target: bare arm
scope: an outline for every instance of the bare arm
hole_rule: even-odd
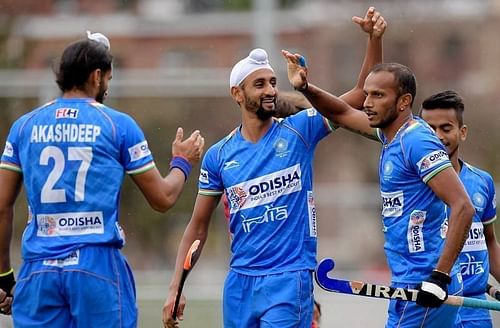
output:
[[[22,183],[22,176],[20,173],[4,169],[0,169],[0,249],[0,273],[4,273],[11,269],[10,256],[10,246],[12,237],[13,215],[13,208],[20,191]]]
[[[210,196],[198,195],[195,204],[192,216],[190,221],[186,228],[178,249],[174,273],[170,283],[168,295],[165,303],[163,307],[163,322],[168,322],[172,316],[171,312],[174,304],[182,273],[184,259],[193,241],[200,240],[200,244],[198,248],[200,254],[207,238],[209,225],[212,214],[216,207],[221,197],[214,197]],[[182,320],[185,303],[185,300],[181,300],[178,311],[178,318]]]
[[[359,74],[356,86],[351,90],[339,97],[341,98],[353,107],[357,109],[362,109],[365,98],[363,88],[365,80],[374,65],[383,62],[383,54],[382,37],[388,24],[380,14],[374,7],[370,7],[367,12],[364,18],[353,16],[352,21],[360,26],[361,30],[368,34],[369,37],[367,43],[365,55],[360,73]]]
[[[342,99],[331,94],[314,85],[307,82],[307,67],[299,65],[302,57],[300,54],[292,54],[286,50],[282,50],[283,55],[287,61],[288,77],[291,84],[296,90],[300,90],[313,106],[325,117],[335,124],[338,125],[369,138],[375,139],[374,129],[370,127],[368,118],[365,113],[351,106]]]
[[[143,194],[153,209],[163,213],[173,206],[179,197],[184,187],[185,181],[187,178],[181,169],[174,167],[166,177],[162,177],[157,167],[139,174],[132,175],[132,178]],[[200,159],[203,152],[204,144],[204,139],[198,131],[193,132],[190,137],[182,142],[183,130],[179,128],[172,146],[172,154],[175,158],[177,156],[187,160],[191,166],[196,164]]]
[[[495,278],[497,282],[500,282],[500,246],[496,238],[494,225],[495,224],[491,223],[484,226],[484,233],[488,250],[490,269],[491,275]]]
[[[445,245],[442,252],[435,269],[441,272],[449,274],[458,256],[462,249],[467,237],[475,210],[463,186],[453,168],[449,167],[438,174],[428,182],[429,187],[433,190],[436,195],[450,207],[451,211]]]

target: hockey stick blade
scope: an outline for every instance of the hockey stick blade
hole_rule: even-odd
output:
[[[200,253],[198,249],[200,242],[200,240],[195,240],[192,244],[187,253],[183,265],[183,269],[181,278],[177,292],[172,315],[172,319],[176,321],[178,307],[184,284],[189,273],[198,259]]]
[[[487,286],[487,294],[498,301],[500,301],[500,290],[499,290],[493,286],[489,284]]]
[[[415,302],[416,300],[418,291],[414,289],[395,288],[383,285],[367,283],[365,282],[345,280],[331,278],[327,275],[335,266],[333,259],[329,258],[324,258],[318,265],[316,269],[315,276],[316,281],[322,289],[332,292],[385,299],[396,299]],[[491,310],[500,311],[500,303],[495,301],[489,301],[467,297],[455,296],[449,295],[447,299],[444,303],[449,305],[488,309]]]

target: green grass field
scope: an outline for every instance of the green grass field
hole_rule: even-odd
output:
[[[215,328],[222,327],[221,316],[221,305],[219,301],[207,300],[190,300],[185,313],[185,318],[181,324],[181,328],[197,328],[201,327],[210,328]],[[143,328],[147,328],[162,327],[162,320],[161,320],[163,301],[151,300],[143,300],[139,302],[139,323],[138,327]]]

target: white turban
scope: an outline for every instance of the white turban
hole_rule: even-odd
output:
[[[260,48],[256,48],[251,51],[247,57],[239,61],[233,68],[230,75],[230,88],[234,86],[240,85],[243,80],[249,75],[255,71],[261,69],[268,69],[274,72],[268,61],[268,56],[266,51]]]
[[[87,38],[94,41],[98,42],[104,45],[108,50],[109,52],[110,48],[110,42],[108,38],[104,35],[103,34],[98,32],[96,33],[92,33],[89,31],[87,31]]]

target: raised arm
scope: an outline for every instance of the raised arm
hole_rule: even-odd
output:
[[[285,50],[281,50],[283,55],[287,61],[288,77],[290,82],[295,89],[302,92],[313,106],[325,117],[335,124],[372,139],[376,139],[374,129],[370,127],[368,118],[365,113],[351,106],[346,102],[340,98],[333,95],[312,84],[308,83],[307,78],[307,67],[303,65],[304,61],[303,57],[299,54],[293,54]]]
[[[142,192],[153,209],[161,212],[165,212],[174,205],[181,193],[192,166],[199,162],[204,148],[204,140],[199,131],[194,131],[189,138],[183,141],[183,132],[182,128],[178,128],[176,136],[172,146],[172,154],[173,158],[170,172],[167,176],[162,177],[159,171],[155,168],[139,174],[132,175],[132,178]]]
[[[354,16],[352,19],[353,22],[360,26],[362,31],[368,34],[368,38],[365,55],[360,73],[359,74],[356,86],[346,93],[339,97],[345,101],[353,107],[357,109],[362,109],[365,96],[363,89],[365,80],[374,65],[383,62],[383,52],[382,37],[387,27],[387,23],[383,17],[374,7],[370,7],[367,11],[364,18]]]
[[[193,241],[200,240],[200,244],[198,248],[198,252],[201,252],[207,238],[209,225],[212,214],[216,207],[220,199],[220,196],[216,197],[210,196],[198,195],[195,204],[192,216],[190,221],[186,228],[178,249],[174,274],[171,280],[169,287],[168,295],[163,307],[163,320],[165,327],[172,325],[172,313],[177,292],[180,283],[182,272],[184,259]],[[185,305],[185,298],[181,298],[178,310],[177,316],[181,321],[183,318],[183,313]]]

